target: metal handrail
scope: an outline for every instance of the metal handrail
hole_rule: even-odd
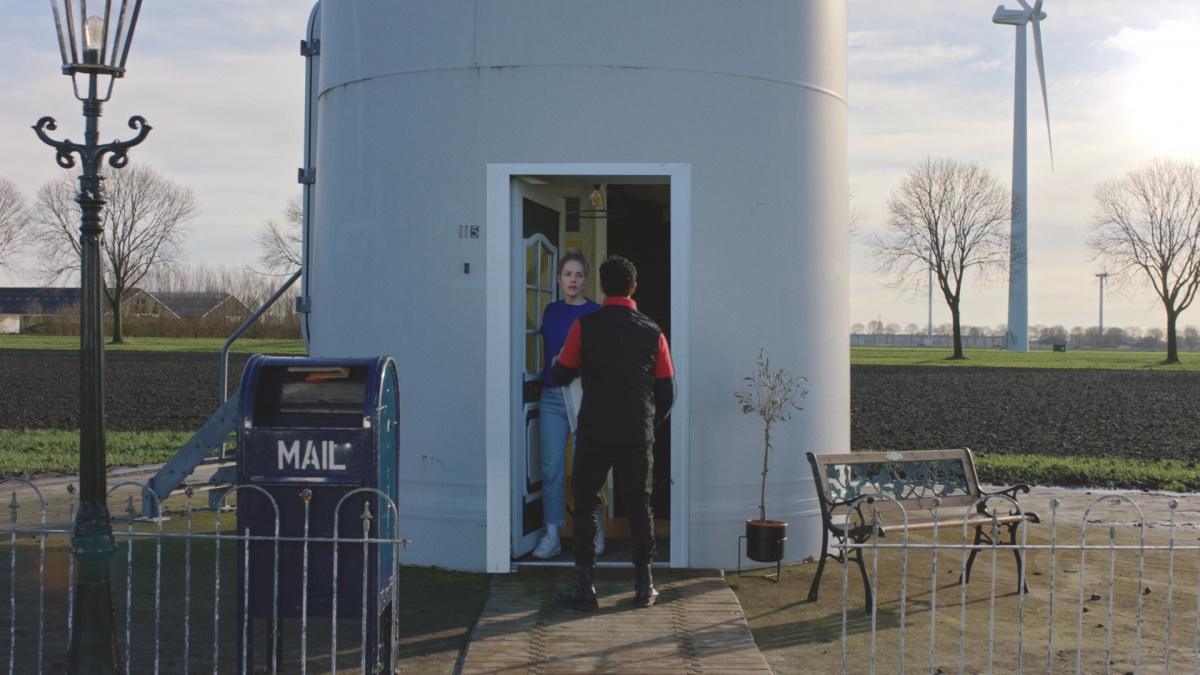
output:
[[[228,352],[233,342],[246,330],[288,290],[301,276],[303,268],[296,271],[287,282],[282,285],[255,313],[242,324],[224,344],[221,355],[221,376],[220,381],[221,399],[223,405],[228,399],[227,391],[228,371]]]

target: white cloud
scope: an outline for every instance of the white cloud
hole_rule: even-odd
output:
[[[939,42],[918,45],[892,44],[889,40],[866,41],[861,45],[851,49],[849,59],[850,67],[856,76],[867,78],[886,76],[900,76],[917,79],[928,76],[928,71],[950,68],[976,58],[982,51],[979,44],[956,45]]]

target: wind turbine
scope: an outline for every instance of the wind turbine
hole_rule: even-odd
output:
[[[1026,24],[1032,23],[1035,55],[1041,87],[1050,144],[1051,164],[1053,169],[1052,143],[1050,136],[1048,105],[1044,72],[1040,23],[1047,15],[1041,11],[1042,0],[1037,0],[1031,8],[1025,0],[1018,0],[1022,8],[1010,10],[1000,5],[992,17],[993,23],[1016,26],[1016,54],[1012,186],[1012,203],[1008,315],[1006,346],[1007,351],[1028,352],[1028,322],[1027,229],[1028,219],[1026,65]]]

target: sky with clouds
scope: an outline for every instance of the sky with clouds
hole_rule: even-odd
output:
[[[258,253],[252,233],[266,218],[277,217],[296,188],[296,169],[301,165],[303,69],[299,46],[312,5],[311,0],[207,0],[201,3],[145,1],[129,61],[129,76],[118,82],[100,124],[103,141],[132,136],[124,121],[138,113],[155,127],[148,140],[130,155],[194,190],[203,208],[188,249],[191,262],[231,266],[251,263]],[[1200,160],[1200,3],[1176,1],[1046,0],[1042,27],[1054,156],[1053,172],[1029,35],[1030,325],[1094,326],[1098,307],[1097,267],[1085,250],[1095,186],[1159,155]],[[910,165],[922,155],[947,156],[988,166],[1007,185],[1011,174],[1015,28],[990,23],[995,4],[980,0],[892,2],[849,0],[850,168],[856,206],[865,213],[863,236],[879,230],[886,219],[886,199]],[[0,175],[16,183],[29,196],[58,173],[52,153],[28,128],[45,114],[61,122],[55,137],[82,140],[82,117],[60,63],[48,2],[0,1],[0,92]],[[885,290],[863,243],[851,245],[850,321],[925,325],[927,296],[898,296]],[[1163,312],[1149,292],[1106,297],[1105,325],[1163,326]],[[964,324],[994,326],[1006,320],[1006,287],[968,284],[963,301]],[[33,284],[35,280],[0,272],[0,285]],[[1200,324],[1200,307],[1184,313],[1180,324]],[[934,324],[950,321],[944,304],[934,306]]]

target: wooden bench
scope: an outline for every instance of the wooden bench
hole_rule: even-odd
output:
[[[1029,493],[1029,485],[1021,484],[994,492],[981,492],[970,449],[835,454],[807,454],[820,500],[823,525],[821,556],[808,598],[817,600],[821,576],[827,557],[847,565],[847,553],[829,554],[830,537],[838,543],[865,543],[877,529],[879,537],[904,530],[906,522],[909,531],[956,528],[960,532],[965,525],[975,529],[974,544],[992,544],[991,526],[993,521],[1007,529],[1010,541],[997,544],[1015,546],[1017,530],[1023,521],[1041,522],[1035,513],[1018,513],[1007,499],[993,499],[990,510],[986,501],[979,501],[974,512],[967,513],[968,507],[981,497],[1002,495],[1016,499],[1018,492]],[[862,548],[854,554],[864,582],[867,608],[871,607],[873,594],[863,560]],[[1014,548],[1017,564],[1019,591],[1029,592],[1027,586],[1021,586],[1023,559],[1020,551]],[[969,583],[971,567],[979,549],[974,547],[969,556],[961,583]],[[934,498],[941,498],[936,520],[932,512]],[[892,499],[870,499],[870,495],[885,495]],[[851,504],[865,496],[852,510]]]

